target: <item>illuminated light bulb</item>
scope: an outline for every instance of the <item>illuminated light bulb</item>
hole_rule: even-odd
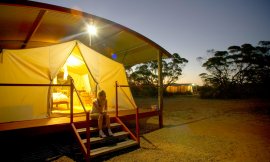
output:
[[[92,25],[87,25],[87,30],[90,35],[97,35],[97,29],[94,25],[90,24]]]

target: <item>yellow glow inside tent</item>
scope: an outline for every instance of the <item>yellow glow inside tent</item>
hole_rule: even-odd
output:
[[[64,68],[64,80],[67,80],[68,74],[67,65],[65,63]]]
[[[53,84],[57,84],[57,75],[53,80]]]

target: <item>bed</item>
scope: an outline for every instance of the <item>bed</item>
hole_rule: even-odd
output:
[[[60,92],[56,92],[58,93],[53,93],[53,105],[56,105],[56,108],[58,108],[58,105],[61,104],[66,104],[68,110],[69,108],[69,103],[70,99],[64,94]]]

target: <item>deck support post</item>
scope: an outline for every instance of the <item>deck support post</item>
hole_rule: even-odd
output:
[[[159,127],[162,128],[163,126],[163,83],[162,68],[162,52],[160,51],[158,51],[158,60],[157,58],[158,62],[158,100],[159,116]]]
[[[139,109],[137,106],[136,111],[136,136],[137,134],[136,138],[137,136],[137,141],[140,146],[140,134],[139,121]]]

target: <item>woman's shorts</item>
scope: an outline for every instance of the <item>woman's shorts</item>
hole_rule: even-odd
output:
[[[90,115],[90,119],[97,120],[99,117],[99,113],[91,113]],[[103,117],[105,118],[107,114],[108,113],[103,113]]]

